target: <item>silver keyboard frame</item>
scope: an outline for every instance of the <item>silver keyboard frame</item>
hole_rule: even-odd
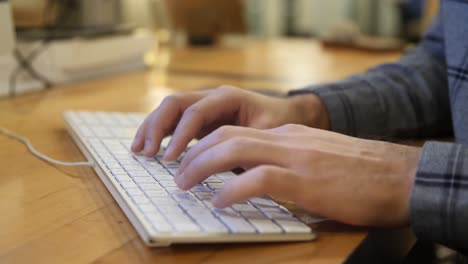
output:
[[[243,234],[239,233],[235,234],[215,234],[199,232],[197,233],[172,233],[168,235],[155,232],[151,225],[139,211],[130,198],[121,194],[125,192],[115,178],[108,176],[112,174],[102,162],[99,157],[90,146],[81,140],[80,136],[77,133],[78,129],[73,128],[73,124],[69,119],[67,113],[72,111],[63,112],[63,116],[66,122],[66,126],[69,133],[83,154],[89,161],[92,161],[96,164],[92,167],[96,173],[132,224],[141,238],[148,247],[167,247],[173,244],[216,243],[246,243],[263,242],[308,241],[316,239],[316,235],[313,231],[307,234],[300,233],[294,234]]]

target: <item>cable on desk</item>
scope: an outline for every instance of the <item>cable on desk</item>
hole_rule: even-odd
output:
[[[0,134],[2,134],[20,142],[24,144],[32,154],[41,159],[49,163],[62,166],[70,166],[68,167],[77,166],[94,166],[94,162],[65,162],[56,160],[49,157],[37,151],[32,145],[28,139],[20,136],[4,128],[0,127]]]

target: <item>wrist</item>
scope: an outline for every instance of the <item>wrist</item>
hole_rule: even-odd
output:
[[[394,172],[394,176],[401,179],[397,180],[402,184],[398,187],[395,187],[393,193],[393,198],[395,202],[394,206],[393,216],[395,217],[394,222],[394,226],[405,226],[409,224],[410,208],[410,202],[418,166],[421,149],[416,147],[396,145],[392,152],[395,156],[391,158],[395,161],[391,163],[394,167],[389,170]],[[388,159],[388,151],[386,155]]]
[[[302,94],[289,97],[295,111],[293,111],[298,119],[298,123],[307,126],[326,130],[330,130],[330,127],[328,111],[325,106],[321,99],[317,95],[313,94]]]

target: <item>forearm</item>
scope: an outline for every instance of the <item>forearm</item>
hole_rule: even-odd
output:
[[[354,76],[341,82],[307,87],[303,89],[290,92],[290,95],[313,93],[321,98],[329,114],[330,129],[334,131],[354,136],[374,138],[384,136],[438,136],[451,132],[451,121],[446,68],[443,56],[443,39],[439,38],[441,28],[436,26],[433,33],[429,33],[421,44],[397,62],[379,66],[363,74]]]
[[[310,87],[310,88],[292,92],[292,94],[305,93],[314,93],[322,99],[328,111],[331,130],[349,135],[363,137],[390,136],[433,136],[447,133],[447,128],[451,128],[449,104],[446,79],[444,77],[444,67],[441,62],[433,58],[422,49],[418,49],[409,54],[399,62],[380,66],[362,75],[355,76],[340,82]],[[416,60],[420,60],[420,63],[412,63]]]

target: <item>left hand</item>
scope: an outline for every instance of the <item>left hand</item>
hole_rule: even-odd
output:
[[[355,138],[331,132],[298,125],[286,125],[274,129],[262,130],[250,128],[227,126],[221,127],[202,139],[185,155],[175,180],[181,189],[189,189],[211,175],[238,167],[247,168],[245,172],[224,185],[222,189],[216,194],[213,202],[216,207],[225,207],[255,196],[268,195],[293,201],[305,209],[331,219],[354,225],[379,226],[398,226],[407,225],[409,221],[409,201],[420,153],[420,148]]]

